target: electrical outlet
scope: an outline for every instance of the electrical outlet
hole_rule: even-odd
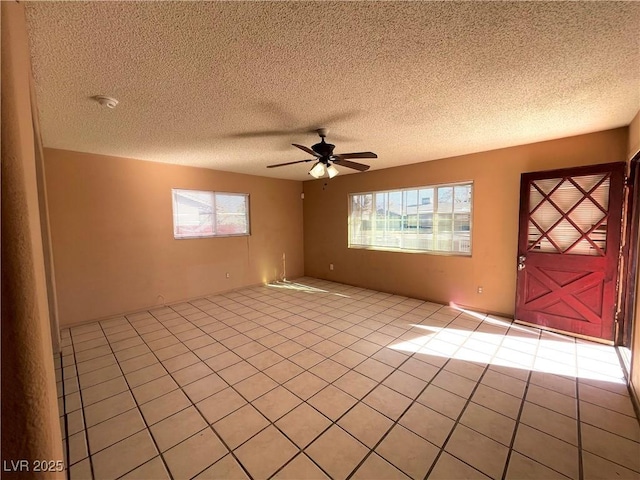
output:
[[[478,286],[477,291],[478,294],[482,294],[483,292],[483,288],[482,286]]]
[[[329,265],[329,268],[332,272],[334,269],[334,265],[332,263]]]
[[[230,273],[228,272],[227,271],[226,276],[227,279],[230,278]]]

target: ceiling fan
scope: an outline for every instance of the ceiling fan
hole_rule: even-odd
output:
[[[372,152],[361,152],[338,154],[333,153],[335,145],[324,142],[327,134],[327,128],[321,128],[316,130],[321,139],[321,141],[310,148],[297,144],[291,144],[294,146],[313,156],[315,158],[272,165],[267,166],[267,168],[273,168],[295,164],[316,161],[316,162],[308,173],[315,178],[321,178],[325,173],[331,178],[335,177],[339,172],[334,165],[342,166],[360,171],[367,171],[371,166],[351,161],[348,159],[361,158],[378,158],[376,154]]]

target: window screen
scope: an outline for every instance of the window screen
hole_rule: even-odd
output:
[[[250,231],[249,216],[249,195],[238,193],[223,193],[191,190],[173,189],[173,201],[174,237],[178,239],[220,236],[249,235]]]
[[[349,247],[389,250],[421,251],[471,255],[471,245],[472,183],[429,186],[407,189],[353,194],[349,195]]]

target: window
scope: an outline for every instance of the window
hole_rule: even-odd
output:
[[[383,250],[421,251],[467,255],[471,255],[472,182],[467,183],[440,185],[398,190],[351,194],[349,198],[349,248],[369,248]]]
[[[250,231],[248,199],[249,194],[231,193],[224,193],[190,190],[172,189],[173,203],[174,235],[176,239],[242,235],[249,235]]]

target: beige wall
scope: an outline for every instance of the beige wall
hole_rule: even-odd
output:
[[[322,179],[304,182],[305,274],[363,287],[446,303],[453,302],[485,311],[509,314],[514,312],[520,173],[590,164],[625,161],[627,148],[627,128],[614,130],[399,167],[357,174],[338,176],[331,180]],[[352,193],[462,181],[474,181],[473,216],[473,255],[469,257],[389,252],[347,248],[348,193]],[[477,294],[477,286],[483,286],[484,294]],[[329,263],[334,263],[334,271],[329,270]]]
[[[1,2],[2,85],[1,90],[2,116],[1,218],[2,226],[2,297],[1,301],[2,357],[2,462],[11,469],[11,461],[28,460],[32,466],[34,460],[63,460],[54,369],[51,330],[48,312],[47,290],[39,207],[35,152],[39,141],[34,132],[33,106],[30,89],[31,79],[30,60],[25,18],[23,6],[13,2]],[[3,472],[3,478],[24,477],[31,474]],[[64,478],[62,473],[43,473],[40,478]]]
[[[303,274],[303,249],[301,183],[211,170],[51,149],[44,149],[59,317],[62,326],[163,304],[160,294],[166,303],[279,279],[283,274],[283,253],[286,258],[286,276],[291,279]],[[181,240],[173,239],[171,188],[250,193],[251,236]]]

